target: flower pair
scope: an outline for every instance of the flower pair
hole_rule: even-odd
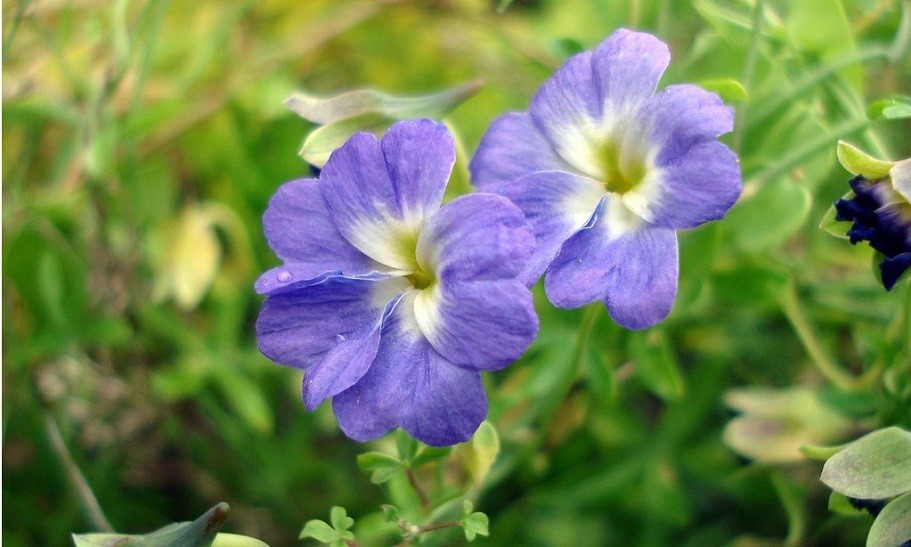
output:
[[[538,325],[528,288],[546,271],[545,290],[553,304],[573,308],[601,299],[617,322],[630,328],[649,328],[670,312],[677,285],[677,230],[722,217],[740,193],[740,174],[735,155],[716,139],[731,129],[733,112],[714,95],[693,86],[672,86],[653,94],[670,57],[666,46],[651,35],[620,30],[593,51],[573,56],[536,94],[527,113],[508,113],[493,123],[470,165],[474,183],[483,192],[461,197],[439,207],[454,160],[453,141],[443,126],[428,120],[410,120],[393,125],[380,142],[370,134],[358,133],[331,155],[318,179],[292,181],[278,189],[263,219],[268,242],[285,264],[263,275],[255,288],[267,297],[256,325],[259,347],[272,360],[305,370],[302,398],[311,410],[330,397],[342,430],[355,440],[374,439],[398,425],[428,445],[448,445],[468,439],[486,415],[486,400],[479,371],[500,369],[521,355],[535,336]]]

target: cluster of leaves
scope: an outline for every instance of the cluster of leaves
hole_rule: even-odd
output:
[[[843,515],[854,516],[865,511],[875,516],[866,544],[872,547],[883,547],[906,544],[911,537],[911,432],[895,427],[889,427],[872,432],[844,446],[831,450],[834,454],[827,459],[820,479],[833,490],[829,503],[830,509]]]
[[[64,545],[72,533],[99,527],[84,517],[73,468],[81,469],[116,530],[147,530],[197,514],[224,499],[234,508],[225,528],[275,544],[287,543],[308,517],[332,513],[331,523],[310,525],[309,537],[327,541],[446,543],[488,530],[495,544],[718,544],[783,539],[788,543],[858,544],[870,531],[870,519],[828,513],[818,463],[805,458],[799,447],[843,442],[889,424],[911,429],[911,300],[906,283],[887,295],[870,275],[868,251],[829,237],[816,224],[848,187],[833,151],[841,139],[884,159],[901,159],[911,152],[907,92],[911,87],[908,2],[881,0],[699,0],[691,2],[441,0],[429,2],[315,0],[214,3],[120,0],[109,5],[15,2],[4,4],[3,229],[4,543]],[[258,302],[250,287],[257,274],[276,262],[262,239],[259,216],[278,183],[308,174],[298,151],[312,164],[354,129],[380,130],[389,121],[421,111],[443,116],[461,141],[454,192],[467,192],[466,159],[494,115],[525,108],[536,87],[570,54],[596,44],[620,25],[654,32],[670,44],[674,59],[664,83],[697,82],[721,94],[737,110],[737,128],[727,141],[740,154],[745,184],[742,199],[722,222],[681,234],[680,296],[668,321],[643,333],[621,330],[599,309],[560,311],[541,301],[541,337],[518,363],[487,378],[491,427],[484,426],[472,442],[449,451],[421,447],[402,437],[382,439],[355,463],[353,444],[338,433],[327,407],[307,415],[299,402],[300,374],[274,366],[258,354],[251,336]],[[58,426],[75,466],[51,439]],[[387,90],[353,92],[339,105],[337,91],[359,87]]]

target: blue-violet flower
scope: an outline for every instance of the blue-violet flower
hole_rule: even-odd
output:
[[[522,354],[537,333],[538,324],[529,290],[517,278],[533,250],[534,238],[520,210],[502,196],[481,193],[457,198],[440,207],[455,156],[453,140],[444,126],[429,120],[408,120],[393,125],[380,142],[370,133],[357,133],[330,156],[318,179],[295,180],[280,187],[270,202],[263,221],[266,239],[285,264],[260,276],[255,288],[266,296],[256,324],[258,348],[277,363],[305,370],[302,397],[309,411],[331,396],[341,430],[357,441],[371,440],[398,426],[429,445],[442,446],[467,440],[487,414],[487,403],[479,372],[503,368]]]
[[[678,247],[675,230],[691,228],[722,217],[735,202],[741,192],[741,175],[736,155],[716,139],[733,128],[733,111],[714,94],[692,85],[671,85],[655,95],[656,86],[670,59],[668,47],[652,35],[620,29],[594,50],[574,55],[537,91],[527,112],[506,114],[495,120],[483,138],[470,168],[476,187],[508,197],[522,209],[533,228],[538,245],[521,279],[530,285],[546,271],[545,291],[552,304],[572,308],[602,299],[616,322],[631,329],[648,328],[668,315],[677,291]]]
[[[838,200],[835,205],[837,221],[849,221],[853,223],[847,234],[852,244],[865,241],[883,256],[879,265],[881,281],[887,290],[891,290],[905,272],[911,268],[911,158],[894,163],[887,177],[871,180],[859,175],[850,181],[854,196]]]

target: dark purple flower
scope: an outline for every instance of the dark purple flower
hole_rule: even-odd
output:
[[[525,213],[536,235],[538,246],[521,278],[530,285],[546,271],[545,290],[552,304],[572,308],[602,299],[616,322],[631,329],[648,328],[668,315],[677,291],[678,257],[676,230],[691,228],[722,217],[735,202],[741,192],[741,176],[736,155],[716,139],[733,128],[733,112],[716,95],[692,85],[672,85],[655,95],[656,86],[670,59],[666,45],[653,36],[619,29],[592,52],[584,52],[569,59],[536,93],[527,112],[506,114],[495,120],[482,141],[470,167],[475,186],[510,198]]]
[[[905,272],[911,268],[911,177],[911,159],[895,163],[887,177],[875,180],[869,180],[859,175],[850,181],[853,194],[841,199],[835,204],[836,220],[853,222],[847,233],[852,245],[864,240],[883,257],[879,265],[881,281],[887,290],[891,290]]]
[[[503,368],[522,354],[536,334],[538,325],[529,290],[516,279],[533,251],[534,239],[520,211],[505,198],[488,193],[460,197],[441,207],[442,196],[454,162],[454,144],[445,127],[429,120],[409,120],[393,125],[380,142],[370,133],[357,133],[332,154],[318,178],[291,181],[278,189],[263,218],[267,241],[285,264],[266,273],[256,282],[257,291],[267,296],[256,324],[259,349],[279,364],[304,369],[303,400],[310,411],[330,396],[342,431],[357,441],[375,439],[398,425],[426,444],[441,446],[467,440],[486,416],[487,404],[479,371]]]

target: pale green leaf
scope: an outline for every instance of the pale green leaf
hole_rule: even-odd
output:
[[[352,527],[354,523],[354,519],[348,517],[345,508],[337,506],[331,508],[330,519],[335,530],[339,532],[342,532]]]
[[[218,533],[211,547],[268,547],[268,544],[258,539],[246,536],[224,533]]]
[[[462,464],[471,476],[475,485],[481,485],[500,451],[500,442],[495,428],[489,421],[483,421],[469,442],[459,445],[457,450]]]
[[[303,92],[294,94],[285,101],[285,105],[296,114],[314,123],[326,125],[366,115],[379,115],[390,120],[402,120],[420,117],[441,118],[462,102],[474,95],[481,88],[481,82],[474,81],[436,93],[415,97],[398,97],[371,89],[362,89],[345,92],[331,97],[321,98]]]
[[[372,472],[381,469],[396,468],[401,467],[401,462],[395,457],[379,452],[372,451],[357,455],[357,463],[360,469],[366,472]]]
[[[323,543],[329,543],[337,537],[337,532],[327,523],[321,520],[314,519],[307,522],[304,527],[299,536],[299,539],[312,538]]]
[[[893,547],[906,544],[911,538],[911,493],[906,493],[887,504],[876,518],[870,530],[866,543],[867,547]]]
[[[73,539],[76,547],[172,547],[176,545],[188,547],[209,547],[213,542],[216,535],[226,519],[229,508],[227,503],[220,503],[192,522],[174,523],[146,535],[102,534],[73,534]]]
[[[475,512],[464,518],[461,522],[465,536],[468,541],[473,541],[477,535],[488,536],[489,534],[489,519],[487,515],[481,512]]]
[[[879,179],[888,176],[890,170],[895,162],[882,161],[872,157],[851,144],[844,141],[839,141],[836,150],[837,157],[842,166],[850,173],[854,175],[860,175],[871,180]]]
[[[834,490],[853,498],[866,499],[884,499],[911,491],[911,433],[897,427],[890,427],[872,432],[849,444],[842,450],[829,459],[824,466],[821,477],[822,482]]]
[[[323,167],[331,154],[342,145],[356,132],[365,131],[377,133],[383,131],[395,121],[378,114],[372,113],[345,120],[320,127],[310,133],[306,138],[299,152],[300,156],[309,163],[319,168]]]
[[[837,212],[834,205],[827,210],[819,224],[819,228],[836,237],[848,240],[847,231],[851,228],[851,223],[843,221],[836,220]],[[853,191],[850,191],[840,198],[846,200],[850,200],[856,197]]]

